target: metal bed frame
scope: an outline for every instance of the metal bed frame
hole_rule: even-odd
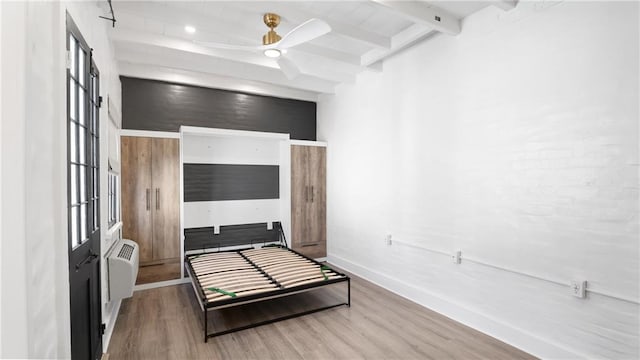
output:
[[[205,254],[216,253],[237,253],[247,261],[259,272],[271,280],[274,284],[279,285],[277,289],[255,294],[243,296],[239,297],[212,301],[208,300],[190,260],[199,256],[198,254],[185,256],[185,265],[201,309],[203,314],[204,341],[207,342],[209,338],[214,337],[294,318],[337,307],[344,305],[350,308],[351,302],[351,294],[350,277],[344,274],[331,269],[331,271],[339,276],[339,278],[327,279],[315,282],[285,288],[274,279],[270,275],[240,252],[253,249],[253,247],[248,248],[222,251],[208,252]],[[208,311],[212,311],[235,306],[288,296],[343,282],[347,283],[347,301],[340,303],[316,308],[254,323],[211,333],[208,332]],[[299,253],[287,247],[281,228],[281,238],[285,245],[269,246],[267,247],[276,247],[285,249],[301,257],[322,268],[323,264],[317,261]]]

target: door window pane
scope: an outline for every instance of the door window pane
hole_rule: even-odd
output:
[[[77,179],[78,173],[77,175],[78,169],[78,165],[73,165],[72,163],[71,167],[70,176],[69,182],[70,180],[70,187],[71,197],[70,202],[71,200],[71,205],[77,204],[78,202],[78,177]]]
[[[98,127],[97,123],[98,119],[97,112],[97,108],[94,106],[92,106],[92,120],[91,127],[92,131],[96,134],[98,134]]]
[[[86,168],[84,167],[80,167],[80,176],[79,180],[80,188],[80,202],[84,202],[87,201],[86,192]]]
[[[88,209],[87,204],[82,204],[80,207],[80,232],[81,238],[80,236],[81,241],[84,241],[87,237],[87,215]]]
[[[85,63],[86,59],[85,58],[86,54],[84,50],[80,49],[79,48],[78,56],[79,54],[78,61],[78,79],[80,84],[84,86],[85,82],[86,75],[85,72]]]
[[[92,165],[97,166],[98,162],[98,139],[94,136],[92,136]]]
[[[99,180],[99,176],[98,169],[94,168],[93,171],[93,196],[94,198],[98,198],[99,197],[98,186]]]
[[[79,207],[72,207],[71,210],[71,225],[70,223],[71,233],[72,245],[76,245],[80,243],[80,240],[78,234],[78,226],[79,224],[78,219],[78,215]]]
[[[76,52],[77,44],[75,38],[71,35],[69,35],[70,39],[69,38],[70,44],[70,74],[75,77],[76,76]]]
[[[71,118],[71,119],[75,120],[77,119],[76,110],[77,112],[76,105],[76,84],[74,80],[73,79],[69,79],[69,114]]]
[[[98,217],[98,203],[97,201],[93,201],[93,212],[94,216],[93,225],[93,229],[94,231],[98,229],[99,220]]]
[[[78,160],[77,148],[78,136],[77,134],[78,130],[77,126],[75,122],[70,122],[69,131],[69,149],[70,161],[73,162],[77,162]]]
[[[86,129],[83,127],[79,127],[79,163],[84,164],[86,164]]]
[[[93,76],[91,78],[91,87],[92,91],[91,98],[96,102],[98,101],[97,96],[97,77]]]
[[[85,90],[81,89],[83,88],[78,87],[78,115],[79,123],[83,125],[85,125],[85,116],[86,118],[85,109],[86,96]]]

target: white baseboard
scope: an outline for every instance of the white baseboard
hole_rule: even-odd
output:
[[[541,338],[524,330],[505,323],[490,316],[473,311],[458,303],[443,296],[415,286],[393,277],[370,269],[364,266],[328,253],[328,262],[367,280],[396,294],[450,318],[456,321],[488,335],[533,355],[545,359],[566,359],[587,358],[589,357],[574,350]]]
[[[122,300],[118,300],[113,308],[108,320],[107,324],[107,328],[105,329],[105,333],[103,336],[103,352],[106,353],[108,352],[108,348],[110,341],[112,335],[114,330]]]
[[[162,287],[168,286],[177,285],[188,283],[190,282],[190,278],[184,278],[180,279],[170,280],[158,282],[138,285],[134,286],[134,292],[137,291],[145,290]]]

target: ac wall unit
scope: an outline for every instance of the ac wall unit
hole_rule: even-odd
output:
[[[116,244],[112,253],[108,258],[109,274],[109,292],[111,301],[131,297],[133,293],[133,289],[135,284],[138,271],[139,252],[139,248],[137,243],[131,240],[123,239]]]

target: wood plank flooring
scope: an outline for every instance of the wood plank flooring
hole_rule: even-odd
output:
[[[168,262],[154,265],[141,266],[140,265],[136,282],[136,285],[151,283],[169,280],[180,279],[180,260],[178,259],[174,261],[166,261]]]
[[[405,299],[360,278],[352,276],[352,307],[343,306],[305,316],[209,339],[208,343],[204,342],[202,313],[189,284],[159,288],[136,292],[132,298],[123,301],[108,351],[109,359],[493,359],[534,359],[530,355]],[[337,284],[330,287],[284,298],[209,313],[210,332],[262,320],[296,311],[344,301],[346,296],[346,284]]]

